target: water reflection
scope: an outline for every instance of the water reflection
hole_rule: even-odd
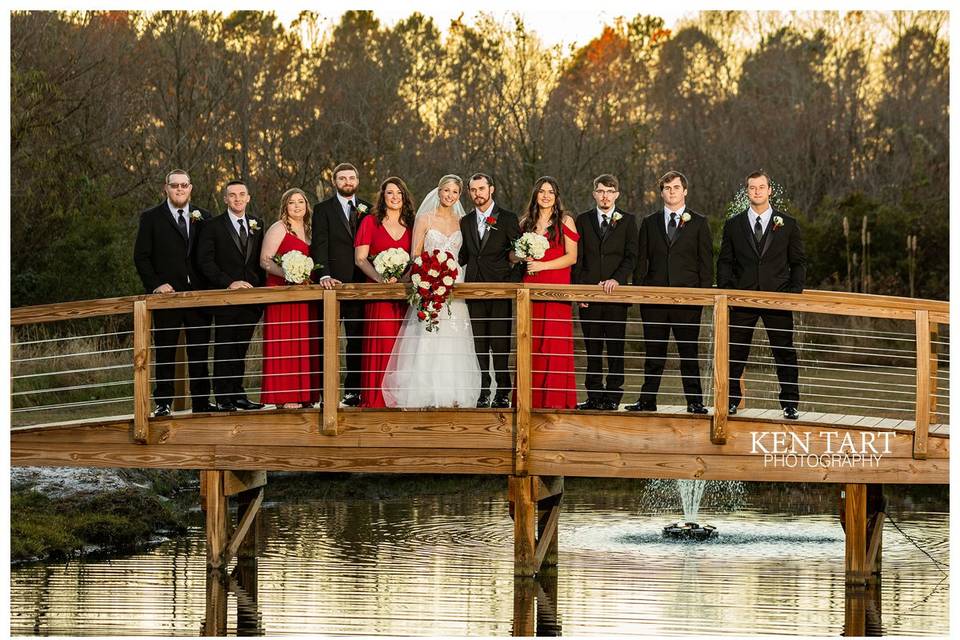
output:
[[[766,507],[754,501],[747,510],[729,514],[702,512],[699,520],[720,527],[720,538],[710,542],[681,544],[662,540],[659,529],[676,515],[639,513],[630,498],[568,491],[560,522],[559,567],[538,579],[513,580],[512,527],[504,494],[471,494],[395,500],[314,500],[265,506],[260,558],[239,563],[229,576],[207,580],[202,530],[135,556],[13,568],[11,574],[11,631],[16,634],[167,635],[387,634],[394,635],[529,635],[802,634],[806,635],[947,634],[948,589],[939,568],[887,523],[884,531],[883,582],[858,591],[846,589],[843,572],[843,537],[832,500],[824,500],[820,513],[784,514],[779,497]],[[948,514],[938,511],[895,514],[896,522],[936,558],[947,563]]]

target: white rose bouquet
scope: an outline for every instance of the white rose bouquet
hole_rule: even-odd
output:
[[[290,250],[281,255],[275,255],[272,260],[281,267],[286,281],[295,284],[300,284],[306,282],[315,268],[312,258],[296,250]]]
[[[390,248],[377,254],[373,261],[374,270],[385,280],[392,278],[399,278],[406,270],[410,262],[410,257],[406,250],[399,248]]]
[[[514,242],[514,253],[518,258],[523,259],[530,257],[536,259],[541,259],[549,248],[549,241],[545,237],[533,232],[526,232]]]

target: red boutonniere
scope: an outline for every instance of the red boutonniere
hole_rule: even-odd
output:
[[[496,230],[495,225],[497,221],[497,218],[493,216],[487,216],[483,219],[486,225],[490,230]]]

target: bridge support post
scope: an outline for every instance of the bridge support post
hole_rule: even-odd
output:
[[[867,570],[866,560],[867,548],[867,485],[858,483],[846,483],[845,488],[845,508],[844,518],[846,538],[845,543],[845,577],[847,585],[865,585]]]
[[[560,510],[563,494],[563,477],[509,476],[510,513],[514,520],[514,564],[516,577],[531,577],[538,574],[554,572],[557,564],[558,544],[558,529]]]

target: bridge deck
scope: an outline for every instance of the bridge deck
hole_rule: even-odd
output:
[[[798,482],[949,483],[949,438],[947,425],[931,427],[926,461],[913,458],[913,421],[810,413],[795,421],[784,421],[777,410],[747,409],[729,418],[727,442],[715,445],[710,439],[711,416],[688,415],[681,407],[662,407],[658,414],[567,411],[532,411],[528,451],[516,447],[516,414],[492,409],[403,411],[340,409],[337,436],[321,433],[322,410],[267,410],[229,414],[175,414],[168,418],[152,419],[149,444],[133,443],[133,416],[61,424],[15,428],[11,436],[11,463],[15,465],[137,467],[196,469],[254,469],[335,472],[515,474],[521,464],[529,474],[601,477],[680,478]],[[846,437],[854,444],[845,453],[869,453],[871,444],[880,456],[875,460],[817,458],[810,467],[810,457],[839,452]],[[773,433],[784,433],[780,450],[775,445]],[[763,455],[766,450],[770,455],[791,454],[778,461]]]

